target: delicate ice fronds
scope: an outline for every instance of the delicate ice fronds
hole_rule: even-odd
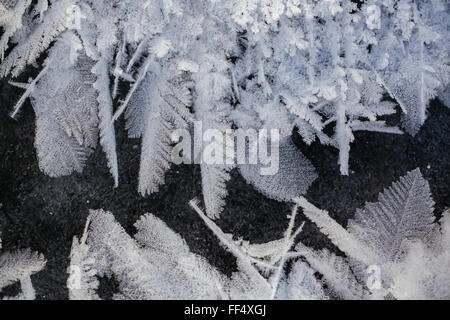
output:
[[[218,218],[223,209],[225,205],[225,199],[228,193],[226,184],[230,177],[229,172],[230,168],[229,166],[217,165],[201,164],[201,170],[203,193],[206,208],[208,215],[213,218]]]
[[[75,171],[80,173],[88,156],[96,146],[98,137],[97,126],[98,122],[97,113],[97,95],[92,85],[96,79],[91,73],[93,63],[86,57],[81,55],[77,57],[76,52],[78,47],[73,35],[67,33],[67,42],[61,42],[53,48],[47,62],[47,71],[38,82],[32,93],[32,102],[36,115],[36,133],[35,144],[37,151],[41,170],[53,177],[67,175]],[[73,58],[73,65],[69,62],[63,63],[59,62],[59,55],[64,53]]]
[[[100,142],[107,158],[109,168],[114,180],[114,186],[117,187],[119,179],[118,174],[118,168],[116,146],[116,141],[114,124],[112,123],[113,107],[113,103],[109,87],[110,87],[109,68],[109,61],[111,54],[111,50],[105,50],[105,51],[93,68],[92,71],[97,77],[96,81],[93,83],[93,87],[97,90],[98,94],[97,100],[98,102],[98,110],[99,126]]]
[[[149,263],[141,256],[139,247],[136,243],[123,229],[115,220],[111,213],[100,210],[91,210],[89,218],[90,219],[89,234],[87,242],[90,249],[90,256],[95,259],[95,268],[99,276],[111,276],[114,274],[120,282],[120,288],[123,294],[128,295],[134,294],[136,298],[147,299],[152,296],[152,292],[144,292],[152,282],[152,278],[153,274],[158,275],[156,268]],[[155,292],[160,287],[155,286]]]
[[[5,58],[0,67],[0,76],[6,76],[11,73],[15,77],[21,73],[28,64],[34,63],[41,53],[48,48],[51,43],[60,33],[66,29],[68,18],[67,9],[76,2],[73,0],[61,0],[59,1],[55,1],[47,11],[45,19],[33,26],[31,33],[24,38]]]
[[[380,60],[384,60],[383,64],[375,62],[383,85],[392,97],[396,99],[405,112],[403,116],[403,125],[407,132],[413,135],[417,133],[427,117],[427,109],[429,101],[437,95],[438,91],[448,85],[450,72],[448,53],[448,26],[449,15],[448,3],[438,0],[436,1],[398,1],[398,9],[394,13],[385,7],[381,7],[381,19],[394,19],[393,23],[388,28],[384,28],[376,34],[380,44],[374,48],[374,56]]]
[[[226,184],[230,177],[229,171],[234,167],[234,159],[229,158],[230,152],[226,149],[230,146],[225,144],[227,139],[224,135],[231,128],[226,110],[227,106],[224,101],[230,84],[230,80],[223,70],[227,68],[227,64],[223,57],[204,55],[205,63],[200,68],[199,72],[194,75],[195,89],[197,93],[194,103],[195,119],[201,123],[201,128],[202,132],[194,132],[194,134],[201,135],[203,138],[200,155],[195,155],[195,157],[201,157],[201,171],[203,196],[207,215],[212,218],[218,218],[223,209],[227,193]],[[206,141],[206,131],[218,133],[208,137],[210,141]]]
[[[289,136],[280,141],[279,150],[279,169],[272,175],[262,175],[261,170],[262,164],[248,164],[240,165],[239,168],[241,174],[247,182],[251,184],[257,190],[266,196],[270,198],[282,201],[290,201],[294,198],[304,194],[312,183],[318,177],[312,165],[296,147]]]
[[[378,117],[394,113],[392,108],[379,108],[383,98],[382,90],[370,68],[365,68],[368,55],[367,48],[374,45],[375,41],[374,31],[367,30],[364,21],[364,13],[351,1],[307,2],[299,2],[296,15],[288,10],[280,10],[280,16],[269,26],[267,21],[256,14],[257,6],[251,10],[250,19],[238,20],[233,16],[234,20],[246,28],[246,37],[241,40],[247,46],[242,57],[235,66],[236,81],[242,89],[240,96],[240,104],[233,113],[235,122],[246,128],[252,122],[267,127],[276,127],[287,136],[295,126],[307,145],[318,138],[322,144],[327,144],[339,149],[340,172],[345,175],[350,174],[348,165],[350,146],[354,139],[353,131],[360,130],[394,133],[400,133],[399,129],[388,127],[381,121],[377,121]],[[329,137],[324,129],[334,122],[335,134]],[[250,12],[237,10],[246,17]],[[244,115],[252,120],[245,119]]]
[[[150,194],[159,190],[159,186],[164,183],[164,177],[166,170],[170,167],[173,145],[171,138],[172,130],[186,128],[191,118],[189,107],[191,103],[191,96],[188,87],[188,82],[178,74],[172,74],[170,78],[166,77],[154,62],[147,74],[130,99],[129,106],[126,112],[127,126],[130,137],[142,137],[141,162],[139,176],[139,192],[143,195]]]
[[[134,238],[140,245],[148,249],[148,257],[153,259],[157,258],[155,256],[166,256],[166,259],[170,259],[175,260],[175,256],[171,256],[176,252],[180,256],[185,256],[189,254],[189,249],[185,241],[177,234],[172,230],[161,220],[150,214],[144,214],[134,225],[137,231]]]
[[[435,74],[434,69],[427,69],[426,66],[419,66],[413,61],[404,60],[399,68],[390,77],[386,82],[396,99],[403,102],[402,103],[406,108],[407,113],[403,117],[403,125],[408,133],[415,135],[426,120],[426,111],[430,100],[435,97],[437,93],[436,89],[438,89],[441,85]]]
[[[376,253],[379,258],[378,263],[383,262],[393,261],[401,254],[402,244],[405,240],[410,239],[420,240],[426,242],[431,235],[433,230],[433,223],[435,219],[433,213],[433,202],[428,182],[423,178],[419,169],[415,169],[402,178],[397,182],[393,183],[390,187],[380,194],[377,203],[366,203],[364,209],[356,211],[355,218],[348,223],[348,231],[370,248],[369,251]]]
[[[33,252],[29,249],[21,250],[13,252],[5,252],[0,255],[0,290],[5,287],[17,281],[21,283],[22,292],[19,296],[8,298],[11,299],[20,299],[31,300],[35,299],[35,294],[30,277],[31,275],[40,271],[45,267],[46,261],[43,255]]]
[[[137,90],[142,90],[142,85],[145,88],[145,80],[148,79],[148,73],[149,69],[153,66],[157,69],[157,66],[153,60],[153,56],[151,56],[146,58],[146,59],[142,65],[137,71],[136,79],[128,79],[130,80],[134,80],[132,85],[129,90],[125,99],[120,106],[115,112],[112,120],[115,121],[118,119],[127,108],[132,99],[134,99]],[[145,90],[143,91],[145,94]]]
[[[107,275],[114,274],[120,285],[120,295],[115,295],[118,299],[217,299],[222,296],[221,287],[221,275],[215,270],[202,258],[191,253],[184,241],[161,221],[150,214],[144,216],[135,224],[138,231],[137,237],[138,242],[132,239],[115,220],[111,213],[99,210],[91,211],[88,241],[92,256],[96,258],[96,264],[101,272]]]
[[[300,267],[295,267],[293,275],[285,275],[285,263],[292,257],[288,253],[303,225],[296,229],[294,227],[297,209],[295,205],[290,217],[289,224],[281,245],[279,241],[259,245],[259,258],[251,256],[241,244],[222,232],[219,227],[202,212],[196,201],[191,201],[191,205],[223,244],[237,259],[238,270],[230,277],[225,276],[213,267],[203,258],[191,252],[185,241],[162,221],[151,214],[145,214],[135,224],[137,232],[133,240],[116,221],[111,213],[100,210],[91,210],[83,237],[74,239],[71,256],[71,275],[68,281],[71,298],[91,299],[96,298],[95,289],[98,283],[93,276],[113,276],[118,280],[120,292],[114,295],[114,299],[267,299],[271,298],[292,299],[302,298],[309,299],[317,299],[324,296],[318,281],[313,277],[313,271],[304,264]],[[77,273],[79,278],[78,287],[74,288]],[[247,249],[253,245],[246,245]]]
[[[173,284],[179,292],[180,296],[189,297],[193,297],[196,299],[213,298],[215,299],[223,297],[222,287],[225,278],[207,262],[204,258],[190,252],[189,248],[185,242],[180,236],[167,227],[165,223],[151,214],[146,214],[134,225],[138,231],[135,237],[136,241],[143,247],[144,255],[148,261],[158,265],[159,272],[163,272],[168,273],[168,282],[169,286]]]
[[[0,3],[0,25],[3,29],[3,33],[0,38],[0,61],[4,59],[5,52],[8,48],[8,42],[15,32],[23,27],[22,17],[27,9],[31,3],[31,0],[2,0]]]
[[[328,216],[327,212],[316,208],[303,198],[295,200],[304,210],[305,215],[319,227],[333,242],[339,248],[350,256],[369,265],[374,262],[385,263],[395,260],[401,252],[403,242],[407,239],[425,240],[430,237],[433,227],[433,203],[427,181],[423,178],[418,168],[411,172],[380,194],[378,203],[367,203],[363,210],[357,210],[355,218],[349,221],[347,231]]]
[[[316,141],[339,149],[340,174],[348,175],[351,143],[355,140],[354,132],[362,130],[395,134],[401,133],[399,129],[386,124],[384,117],[398,112],[394,104],[384,101],[384,95],[389,94],[401,108],[405,130],[415,135],[426,118],[429,99],[442,94],[450,80],[448,49],[448,3],[444,0],[393,0],[389,1],[373,0],[358,4],[351,0],[335,1],[266,0],[224,1],[208,1],[199,5],[184,0],[158,1],[113,1],[61,0],[57,1],[3,0],[0,6],[0,25],[3,32],[0,42],[0,77],[17,77],[29,64],[40,68],[38,57],[51,46],[49,53],[61,65],[77,60],[78,51],[94,63],[96,98],[99,110],[93,113],[85,112],[85,123],[96,124],[115,185],[118,179],[114,132],[113,122],[125,111],[130,136],[143,138],[139,191],[143,194],[154,192],[164,182],[163,175],[169,165],[167,131],[185,127],[189,114],[185,98],[192,96],[195,119],[203,122],[204,129],[226,130],[234,126],[243,129],[273,128],[279,130],[282,137],[290,136],[295,129],[307,145]],[[85,145],[78,144],[59,132],[52,113],[46,111],[37,118],[39,140],[46,140],[42,132],[50,132],[50,138],[60,145],[62,157],[44,148],[46,141],[40,141],[38,152],[65,164],[52,169],[46,163],[44,171],[54,176],[81,170],[88,151]],[[202,162],[202,183],[206,212],[211,217],[218,217],[225,203],[226,187],[233,161],[221,165]],[[49,85],[44,93],[42,84],[52,78],[62,96],[62,84],[68,84],[66,91],[77,90],[69,86],[74,76],[61,66],[58,73],[45,62],[46,67],[33,81],[21,86],[27,90],[12,111],[14,117],[27,97],[51,96],[56,92]],[[68,41],[68,33],[80,40],[71,42],[71,52],[54,50]],[[179,75],[194,80],[194,85],[189,87],[178,81]],[[73,113],[59,115],[66,122],[72,122]],[[124,90],[124,100],[117,99],[119,88]],[[309,184],[298,183],[302,191]],[[278,195],[287,198],[294,195]]]
[[[67,136],[66,132],[59,126],[54,117],[47,117],[43,115],[36,119],[36,128],[35,145],[39,160],[39,167],[43,172],[52,177],[56,177],[68,175],[74,172],[81,172],[85,165],[87,158],[91,152],[91,150],[79,145],[72,137]]]
[[[314,269],[323,274],[326,281],[337,294],[344,298],[354,297],[358,298],[383,298],[389,294],[398,299],[449,299],[450,271],[448,267],[450,254],[448,247],[449,238],[449,212],[444,213],[440,223],[440,230],[434,222],[433,202],[428,184],[417,168],[394,183],[380,195],[377,203],[366,203],[364,210],[358,210],[354,219],[349,221],[347,231],[339,225],[323,211],[316,208],[304,199],[295,200],[304,210],[305,215],[319,227],[333,242],[337,247],[346,253],[347,259],[337,257],[325,251],[318,253],[299,244],[296,249],[299,254],[304,256]],[[349,274],[354,274],[360,285],[356,286],[342,285],[354,278]],[[358,294],[361,290],[353,291],[361,285],[366,287],[372,294]],[[329,267],[331,258],[339,262],[339,266]],[[338,270],[346,270],[342,277],[337,275]]]
[[[143,195],[151,194],[158,191],[160,185],[164,184],[165,180],[164,179],[165,172],[170,168],[171,154],[171,138],[170,134],[174,128],[172,124],[157,106],[152,114],[150,111],[147,115],[147,119],[145,131],[142,140],[141,161],[139,175],[139,183],[138,190]]]
[[[148,72],[144,79],[138,84],[133,84],[133,86],[139,86],[134,91],[132,96],[130,98],[129,104],[125,112],[126,124],[126,128],[128,132],[128,136],[132,138],[141,138],[145,131],[148,113],[150,113],[155,101],[159,101],[160,98],[158,90],[158,75],[152,72]]]

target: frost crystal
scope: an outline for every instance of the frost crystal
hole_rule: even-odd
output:
[[[280,142],[279,159],[280,157],[279,170],[273,175],[261,175],[260,170],[261,165],[255,164],[250,164],[240,165],[239,168],[241,174],[247,182],[254,186],[261,193],[270,198],[283,201],[290,201],[294,198],[299,196],[305,193],[311,184],[317,177],[313,166],[296,147],[292,142],[290,137],[286,137]]]
[[[324,274],[325,279],[336,293],[344,298],[383,298],[389,295],[398,299],[450,299],[450,273],[448,268],[450,260],[448,228],[449,211],[444,212],[439,225],[434,222],[433,203],[428,183],[422,176],[418,168],[409,173],[379,195],[378,203],[366,203],[364,210],[357,210],[355,218],[349,221],[347,230],[335,222],[326,212],[315,207],[302,197],[295,200],[302,207],[305,215],[318,226],[323,233],[327,235],[334,244],[347,255],[347,259],[335,256],[327,251],[316,252],[299,244],[295,249],[309,261],[313,268]],[[333,265],[330,260],[339,261],[339,267],[334,261]]]

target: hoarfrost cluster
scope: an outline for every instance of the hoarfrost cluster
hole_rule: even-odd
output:
[[[317,177],[316,169],[291,140],[296,131],[307,146],[315,141],[337,149],[341,175],[349,175],[349,153],[357,131],[416,135],[426,120],[429,101],[437,96],[448,104],[449,62],[449,2],[442,0],[325,0],[173,0],[167,1],[145,0],[0,0],[0,76],[23,90],[23,94],[11,110],[11,117],[16,118],[25,102],[30,99],[36,118],[35,145],[40,170],[54,178],[82,171],[88,158],[98,146],[104,151],[115,188],[120,182],[115,123],[124,121],[129,138],[141,138],[140,165],[137,188],[142,197],[159,191],[177,150],[174,132],[193,132],[194,122],[201,122],[201,135],[212,129],[228,134],[232,128],[250,132],[275,129],[280,133],[279,150],[279,170],[273,175],[261,176],[261,164],[241,163],[226,158],[222,164],[200,162],[204,210],[195,199],[186,210],[194,210],[227,250],[236,258],[237,268],[230,277],[212,266],[205,257],[192,253],[184,239],[153,214],[145,212],[135,224],[137,232],[131,237],[115,219],[113,213],[91,209],[83,234],[73,239],[67,283],[70,299],[98,299],[99,277],[115,277],[119,283],[116,299],[450,299],[450,214],[448,210],[435,222],[430,187],[418,169],[409,173],[379,195],[378,203],[367,203],[344,228],[302,196]],[[225,204],[230,171],[235,168],[257,190],[269,198],[293,203],[284,238],[261,244],[251,243],[224,233],[213,220],[219,218]],[[34,299],[35,295],[30,276],[44,268],[44,257],[28,249],[0,255],[0,289],[19,281],[23,292],[14,298]],[[296,240],[302,229],[297,212],[301,212],[323,232],[343,254],[309,248]],[[226,157],[222,144],[212,138],[209,145],[203,141],[200,150],[222,150],[218,157]],[[23,73],[32,68],[36,70],[35,77],[23,82]],[[400,123],[392,123],[390,115],[401,115]]]
[[[341,174],[349,175],[349,151],[356,131],[364,130],[397,134],[416,134],[426,119],[429,100],[438,95],[445,101],[448,94],[449,67],[448,62],[448,5],[447,1],[371,0],[358,3],[349,0],[337,1],[294,0],[198,1],[179,0],[163,1],[107,1],[69,0],[47,1],[16,0],[0,2],[0,24],[4,30],[0,42],[1,63],[0,75],[26,91],[10,112],[14,118],[27,98],[31,99],[36,116],[35,144],[41,170],[54,177],[82,171],[86,160],[99,141],[105,153],[115,186],[119,184],[119,177],[114,123],[124,116],[129,136],[142,139],[138,190],[143,196],[157,191],[164,182],[164,174],[170,166],[174,143],[172,134],[175,129],[190,129],[193,120],[202,121],[202,130],[214,129],[224,131],[232,127],[243,129],[277,128],[283,137],[289,137],[296,129],[307,145],[315,140],[338,149]],[[201,163],[203,193],[207,215],[218,218],[224,204],[229,171],[238,164],[230,160],[223,165]],[[27,83],[13,82],[30,64],[40,68],[38,75]],[[401,127],[386,125],[386,116],[402,112]],[[298,172],[305,181],[299,191],[307,188],[314,177],[309,168]],[[244,175],[255,181],[252,168],[243,168]],[[274,198],[287,198],[284,190]],[[40,56],[46,57],[41,66],[37,61]]]

